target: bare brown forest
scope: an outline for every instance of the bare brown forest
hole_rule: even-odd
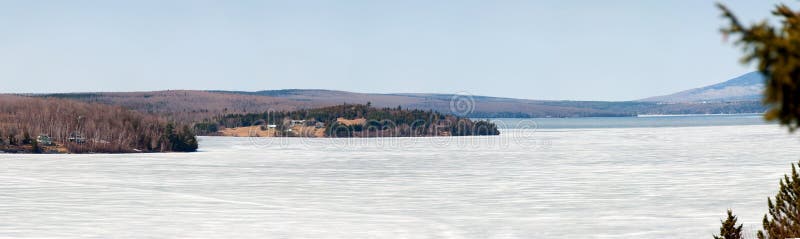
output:
[[[635,101],[617,102],[593,101],[549,101],[441,94],[373,94],[323,90],[283,90],[248,92],[221,91],[170,90],[146,92],[77,93],[32,95],[38,97],[72,99],[87,102],[121,106],[142,112],[156,114],[173,121],[188,124],[209,120],[230,114],[262,113],[268,111],[290,111],[348,104],[363,104],[370,102],[377,108],[400,106],[405,109],[431,110],[446,113],[451,111],[453,99],[466,99],[473,108],[466,116],[476,118],[510,117],[515,118],[540,117],[589,117],[634,116],[640,114],[710,114],[763,112],[766,108],[757,100],[748,101],[667,103]]]
[[[176,141],[187,141],[196,148],[196,139],[187,126],[177,130],[175,126],[156,116],[141,113],[118,106],[80,102],[71,100],[50,98],[37,98],[7,95],[0,95],[0,150],[7,151],[40,152],[49,148],[59,148],[74,153],[96,152],[101,153],[176,151],[195,151],[181,144],[176,147]]]
[[[88,93],[49,94],[35,96],[46,98],[70,99],[84,102],[99,103],[109,105],[120,106],[140,112],[159,115],[168,120],[185,124],[189,124],[231,113],[259,113],[271,110],[275,111],[294,110],[301,108],[312,108],[322,106],[323,104],[300,102],[274,97],[200,91],[176,90],[141,92]]]

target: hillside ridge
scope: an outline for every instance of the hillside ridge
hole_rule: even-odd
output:
[[[703,101],[707,102],[734,101],[740,101],[759,100],[762,96],[764,88],[764,76],[759,72],[750,72],[724,82],[702,87],[681,91],[673,94],[651,97],[639,100],[647,102],[699,102]]]

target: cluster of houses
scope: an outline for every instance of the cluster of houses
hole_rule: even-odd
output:
[[[306,127],[325,128],[325,124],[323,122],[319,122],[315,120],[284,120],[283,125],[287,126],[285,130],[283,131],[288,132],[293,132],[292,128],[297,127],[295,126]],[[262,129],[266,130],[267,129],[276,129],[278,125],[272,124],[268,124],[264,126],[262,126]]]
[[[36,138],[36,142],[40,145],[45,146],[54,146],[55,144],[54,140],[48,135],[46,134],[41,134]],[[72,142],[80,144],[87,142],[85,141],[87,140],[78,133],[71,133],[69,137],[67,139],[68,142]]]
[[[312,126],[316,128],[325,128],[325,124],[323,122],[319,122],[315,120],[290,120],[289,124],[291,128],[292,127],[299,126],[312,127]]]
[[[39,145],[46,146],[51,146],[55,145],[55,144],[51,138],[47,135],[39,135],[36,140]]]
[[[46,134],[40,134],[34,139],[26,139],[22,141],[23,145],[32,144],[38,145],[39,147],[52,146],[57,146],[56,142],[53,138]],[[69,142],[80,144],[86,143],[88,141],[78,133],[72,133],[65,139]],[[0,149],[0,153],[12,152],[12,153],[20,151],[19,149],[5,147],[5,142],[2,140],[0,140]],[[102,139],[98,141],[92,140],[92,142],[96,142],[103,143]],[[15,143],[9,143],[13,145],[19,145]],[[51,149],[47,152],[53,151],[54,153],[55,151]]]
[[[285,121],[284,124],[288,125],[287,130],[286,128],[285,132],[292,132],[292,128],[296,126],[305,127],[313,127],[318,129],[321,128],[325,128],[325,123],[316,121],[317,120],[288,120],[290,121]],[[272,128],[278,127],[275,125],[267,125],[267,127]]]

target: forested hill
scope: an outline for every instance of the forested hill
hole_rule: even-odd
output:
[[[213,134],[220,129],[246,127],[257,127],[253,130],[264,132],[252,132],[258,135],[273,136],[331,137],[397,137],[420,136],[459,136],[482,135],[496,135],[500,134],[496,125],[488,121],[474,121],[466,118],[443,114],[434,111],[412,110],[405,110],[400,107],[392,108],[375,108],[370,105],[354,104],[344,104],[342,105],[304,110],[255,113],[243,114],[228,114],[213,121],[197,124],[197,131]]]
[[[372,101],[372,106],[380,108],[400,106],[405,109],[429,110],[463,115],[475,118],[514,117],[518,118],[533,117],[624,117],[642,114],[708,114],[759,113],[765,110],[758,100],[742,101],[690,102],[655,102],[633,101],[616,102],[600,101],[550,101],[447,94],[373,94],[323,90],[289,90],[245,92],[199,91],[180,90],[176,91],[93,93],[41,94],[32,96],[47,98],[63,98],[89,102],[120,106],[146,113],[152,113],[173,121],[190,124],[223,115],[257,113],[268,111],[291,111],[340,105],[344,103],[353,104],[362,104]],[[467,112],[453,112],[451,103],[456,99],[467,103]]]
[[[46,99],[6,95],[0,95],[0,152],[55,153],[115,153],[148,152],[193,151],[197,149],[196,137],[188,125],[178,126],[168,123],[160,117],[130,110],[123,107],[61,99]]]

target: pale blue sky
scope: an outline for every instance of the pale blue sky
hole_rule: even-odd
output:
[[[724,23],[712,1],[690,0],[658,1],[633,0],[581,1],[427,1],[315,1],[311,0],[263,1],[148,1],[59,1],[0,0],[0,93],[38,92],[135,91],[178,89],[255,91],[268,89],[313,88],[382,93],[409,92],[456,93],[535,99],[601,100],[632,100],[720,82],[752,70],[739,64],[740,50],[723,41],[718,29]],[[747,22],[768,17],[775,1],[723,1]]]

